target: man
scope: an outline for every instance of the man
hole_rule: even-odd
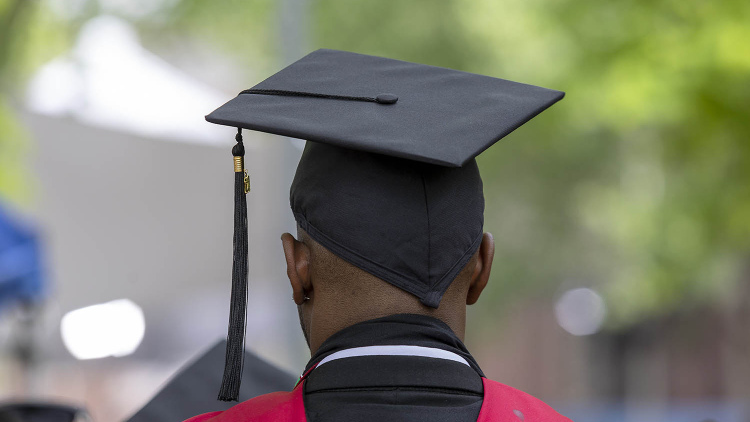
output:
[[[304,335],[313,355],[293,392],[273,393],[248,400],[228,410],[194,417],[190,422],[253,421],[569,421],[544,403],[522,392],[487,379],[463,343],[467,305],[475,304],[489,280],[495,244],[491,234],[483,232],[484,197],[481,178],[474,156],[561,98],[562,92],[445,69],[331,50],[318,50],[295,63],[206,116],[211,122],[308,139],[290,190],[291,207],[298,225],[297,238],[286,232],[281,237],[288,275]],[[241,165],[235,165],[239,229],[235,233],[235,269],[243,267],[244,222]],[[232,398],[237,386],[231,369],[227,369],[222,396]],[[233,283],[233,310],[242,309],[243,288],[242,283]],[[230,344],[234,327],[240,326],[239,310],[230,321]],[[238,364],[230,345],[227,355],[227,368]],[[238,157],[243,151],[240,128],[234,153]]]

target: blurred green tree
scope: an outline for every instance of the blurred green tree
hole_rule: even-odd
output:
[[[40,2],[25,0],[0,0],[0,199],[8,200],[17,206],[27,208],[32,204],[33,178],[30,169],[28,135],[18,121],[18,117],[14,110],[22,97],[24,82],[34,69],[56,55],[64,52],[69,45],[66,33],[71,33],[73,29],[68,22],[62,22],[52,16],[46,8],[40,6]]]
[[[23,153],[25,146],[24,138],[7,104],[6,93],[10,84],[11,63],[19,44],[17,34],[24,25],[29,5],[27,2],[20,0],[0,2],[0,198],[8,198],[13,201],[20,203],[28,202],[26,176],[24,169]]]

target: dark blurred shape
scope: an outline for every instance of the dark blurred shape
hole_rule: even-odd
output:
[[[218,342],[205,353],[181,369],[177,373],[155,397],[127,421],[134,422],[181,421],[197,415],[213,411],[226,410],[237,403],[231,402],[224,402],[216,400],[216,393],[221,383],[225,357],[226,339]],[[277,391],[287,391],[292,389],[297,378],[265,361],[253,353],[245,351],[242,383],[238,401],[244,401],[257,396]]]
[[[39,238],[35,228],[18,216],[10,212],[0,200],[0,311],[9,304],[15,302],[33,302],[41,296],[44,290],[39,249]]]
[[[0,422],[88,422],[92,420],[84,409],[77,407],[59,404],[43,403],[8,403],[10,404],[0,405]]]

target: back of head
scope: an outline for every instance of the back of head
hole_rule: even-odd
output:
[[[319,259],[331,263],[320,268],[328,268],[325,279],[348,281],[357,278],[357,283],[347,282],[349,292],[367,292],[383,306],[386,298],[399,297],[399,303],[413,302],[416,310],[422,307],[437,308],[454,280],[476,253],[482,240],[484,202],[481,177],[474,159],[462,167],[446,167],[316,143],[308,142],[299,164],[290,192],[291,209],[301,229],[318,244],[324,247],[318,254]]]
[[[430,307],[422,303],[419,298],[355,266],[336,255],[314,240],[304,230],[299,230],[299,237],[310,249],[310,276],[314,280],[315,288],[316,313],[321,319],[338,321],[334,330],[367,320],[395,314],[405,313],[432,316],[445,322],[462,336],[467,296],[473,271],[478,254],[473,255],[446,290],[438,308]]]

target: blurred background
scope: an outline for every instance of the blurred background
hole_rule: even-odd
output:
[[[471,308],[466,342],[489,377],[526,391],[550,403],[575,421],[750,421],[750,1],[628,0],[609,2],[594,0],[352,1],[338,0],[0,0],[0,400],[36,399],[86,406],[96,421],[124,420],[145,404],[176,369],[225,335],[230,286],[233,190],[230,152],[234,131],[206,124],[202,116],[315,48],[333,48],[458,69],[566,91],[567,98],[484,153],[479,160],[485,183],[486,227],[498,242],[492,281],[479,303]],[[288,189],[303,142],[245,132],[250,172],[251,290],[247,338],[249,349],[292,373],[299,373],[309,356],[300,333],[281,254],[279,233],[295,230],[288,204]]]

